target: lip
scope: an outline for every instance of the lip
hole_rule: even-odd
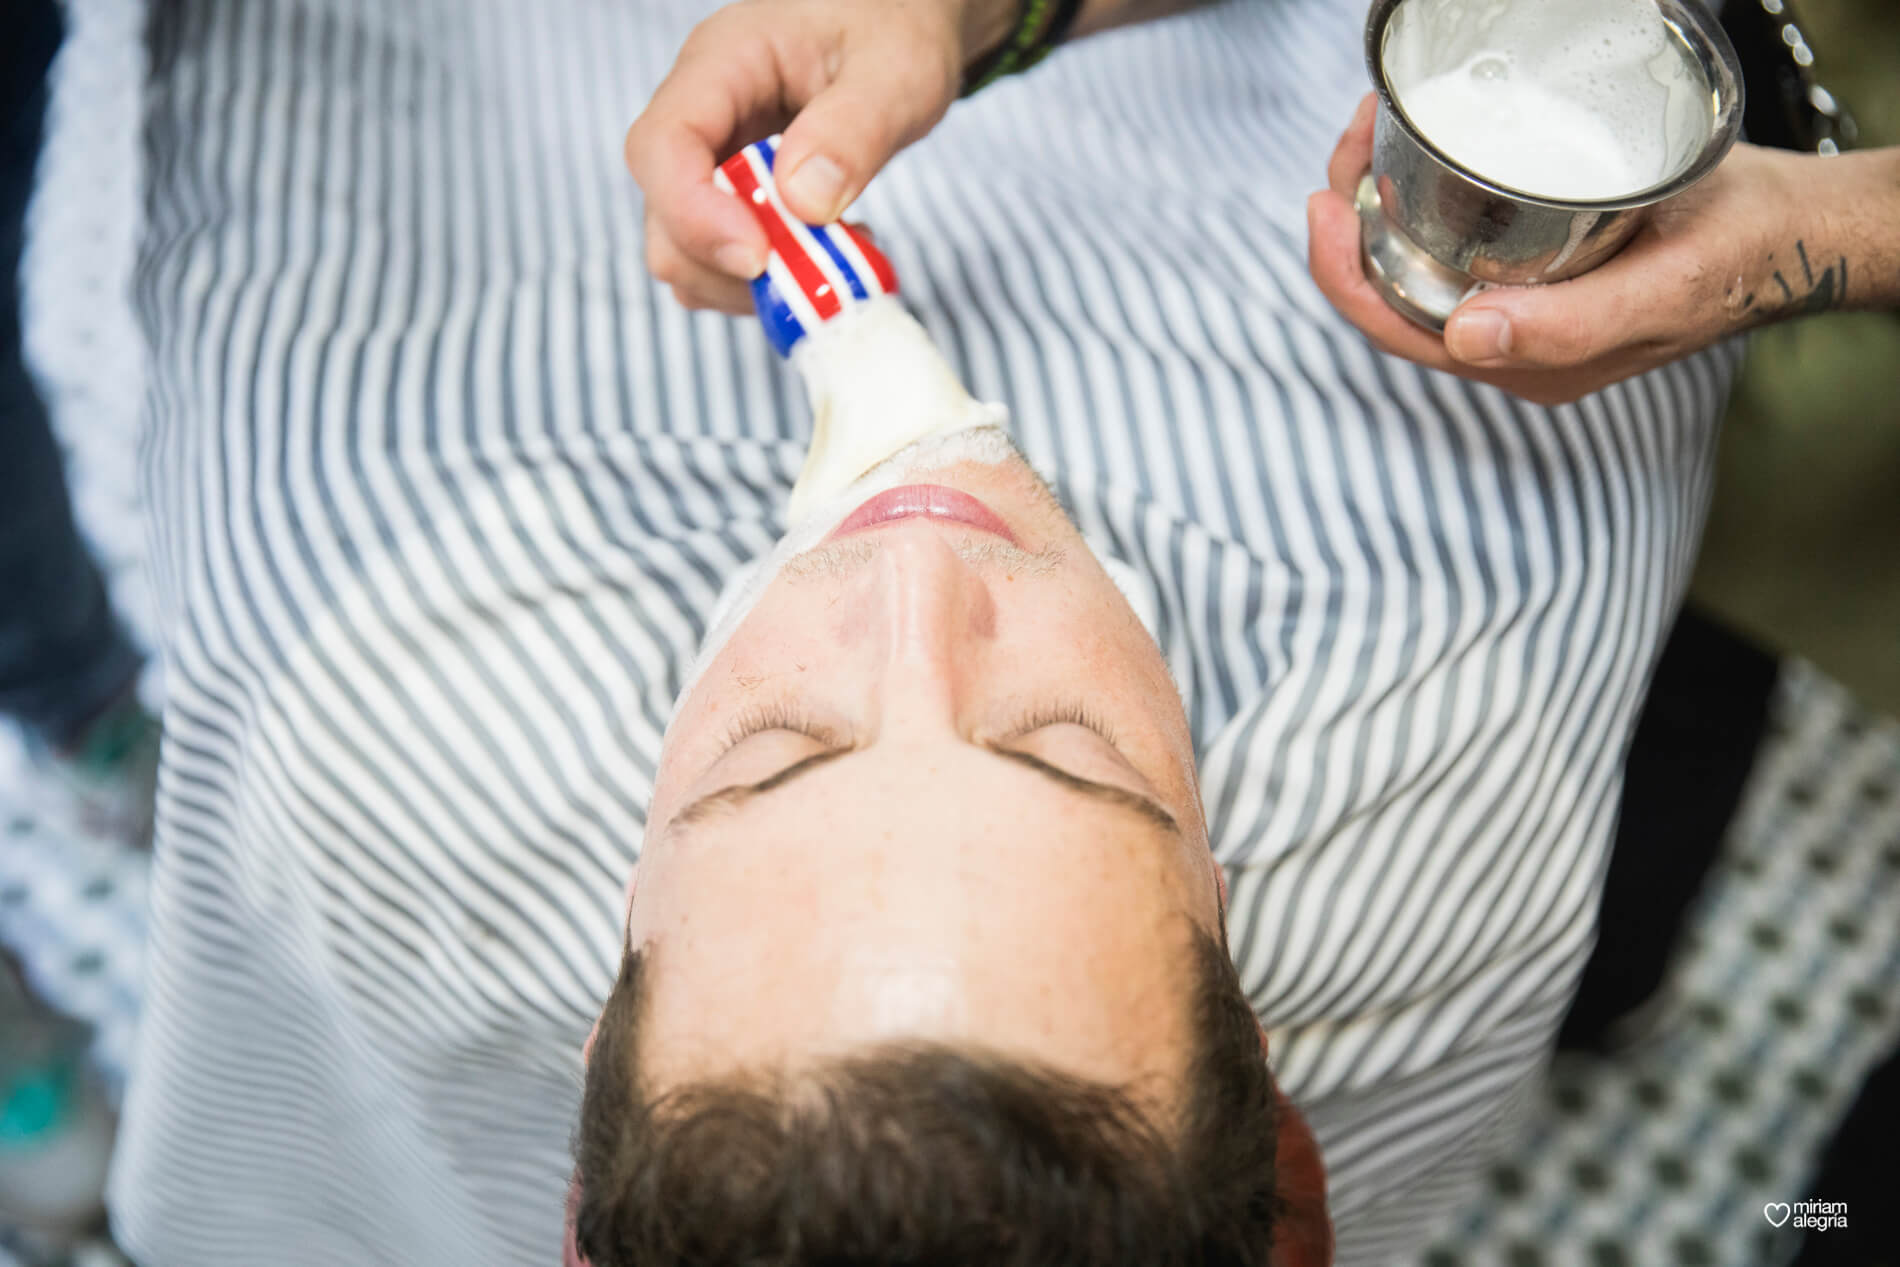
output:
[[[843,520],[827,540],[876,529],[904,519],[922,516],[959,524],[1000,537],[1012,544],[1017,544],[1015,536],[1001,517],[979,499],[958,489],[936,484],[916,484],[892,488],[869,499]]]

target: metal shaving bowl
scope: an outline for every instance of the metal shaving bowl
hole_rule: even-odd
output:
[[[1623,197],[1589,202],[1542,198],[1497,185],[1448,157],[1415,127],[1398,104],[1383,67],[1386,39],[1392,16],[1403,5],[1444,6],[1469,0],[1374,0],[1366,29],[1366,61],[1378,98],[1372,166],[1357,188],[1363,260],[1368,275],[1393,307],[1424,328],[1441,331],[1452,312],[1470,293],[1485,286],[1547,283],[1574,277],[1609,259],[1639,229],[1652,208],[1692,186],[1719,163],[1738,137],[1744,100],[1740,65],[1718,21],[1694,0],[1656,0],[1657,7],[1710,92],[1707,133],[1693,157],[1664,182]]]

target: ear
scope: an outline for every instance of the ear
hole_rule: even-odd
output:
[[[1270,1267],[1330,1267],[1333,1260],[1334,1236],[1327,1204],[1325,1169],[1317,1141],[1301,1113],[1276,1086],[1279,1114],[1276,1153],[1277,1187],[1282,1209],[1275,1227]],[[1268,1042],[1264,1026],[1260,1029],[1263,1053],[1267,1052]]]
[[[581,1193],[578,1168],[571,1179],[565,1206],[562,1267],[588,1267],[586,1260],[580,1255],[576,1242],[575,1222]]]
[[[1280,1117],[1277,1140],[1276,1165],[1282,1210],[1275,1227],[1271,1267],[1329,1267],[1333,1260],[1334,1238],[1327,1202],[1325,1172],[1317,1142],[1301,1113],[1280,1093]]]

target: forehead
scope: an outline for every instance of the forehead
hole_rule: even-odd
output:
[[[989,750],[960,742],[919,745],[885,740],[862,751],[844,753],[739,804],[682,817],[662,838],[668,843],[642,863],[719,873],[729,895],[768,881],[791,893],[842,870],[864,869],[888,890],[954,881],[960,890],[1003,889],[1015,894],[1030,876],[1058,880],[1072,893],[1159,884],[1196,846],[1179,832],[1112,798],[1089,794]]]
[[[1188,960],[1182,951],[1195,907],[1185,867],[1169,864],[1180,838],[1132,813],[1090,803],[1021,769],[985,762],[965,769],[953,760],[906,778],[873,765],[829,767],[761,802],[692,825],[658,863],[666,910],[644,912],[637,939],[655,949],[642,1044],[656,1076],[717,1064],[778,1064],[901,1036],[974,1042],[1051,1059],[1066,1068],[1111,1080],[1172,1065]]]

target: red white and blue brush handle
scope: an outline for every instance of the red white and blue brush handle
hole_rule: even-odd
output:
[[[741,198],[769,237],[770,249],[766,271],[750,283],[755,306],[768,337],[781,356],[787,356],[800,340],[853,305],[899,289],[890,263],[868,238],[841,222],[826,226],[809,226],[787,210],[776,188],[773,172],[778,136],[746,146],[721,165],[714,177],[719,187]]]

